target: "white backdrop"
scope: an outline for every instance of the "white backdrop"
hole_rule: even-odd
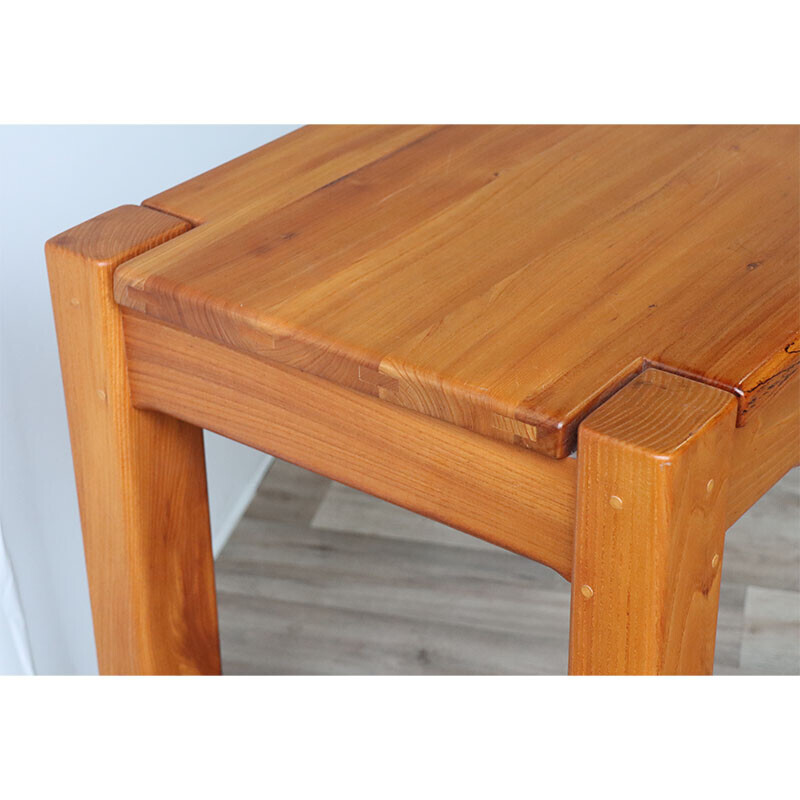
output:
[[[46,238],[120,204],[134,203],[292,130],[293,126],[0,126],[0,672],[93,673],[97,669],[66,416],[43,250]],[[215,553],[238,519],[269,461],[264,455],[209,433],[205,435]]]

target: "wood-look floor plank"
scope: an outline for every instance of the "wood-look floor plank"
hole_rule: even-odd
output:
[[[761,501],[755,504],[744,517],[744,524],[738,523],[731,527],[726,537],[723,580],[748,586],[753,585],[800,592],[800,469],[795,469],[778,482]]]
[[[321,503],[330,489],[331,481],[313,472],[296,468],[288,470],[283,468],[283,462],[279,462],[270,472],[269,483],[263,483],[252,500],[243,522],[249,519],[261,522],[283,522],[308,526],[319,509]]]
[[[745,623],[743,632],[740,667],[744,672],[778,674],[797,672],[797,666],[800,661],[800,593],[791,591],[752,586],[747,589],[745,604]]]
[[[470,547],[459,548],[443,545],[418,543],[385,537],[338,531],[334,532],[275,522],[264,525],[261,521],[244,518],[237,529],[237,540],[229,543],[224,552],[225,564],[238,562],[249,571],[283,565],[330,569],[332,558],[339,565],[347,565],[348,571],[359,572],[367,571],[382,580],[398,579],[401,575],[422,576],[427,580],[438,581],[462,575],[474,581],[490,580],[494,583],[521,585],[534,579],[541,588],[560,589],[566,582],[555,572],[537,563],[497,549],[493,552],[479,552]]]
[[[569,584],[551,569],[498,548],[477,546],[471,537],[277,460],[216,564],[224,672],[236,674],[564,674],[566,667]],[[715,675],[800,673],[800,656],[794,643],[800,640],[800,623],[792,617],[792,607],[800,607],[797,561],[800,556],[800,469],[789,474],[728,532],[720,598]]]
[[[334,482],[330,486],[312,521],[313,527],[368,534],[375,534],[404,540],[464,547],[472,547],[482,550],[497,550],[492,544],[474,537],[467,537],[447,525],[409,513],[400,507],[387,507],[383,504],[375,503],[371,496]]]
[[[363,610],[391,617],[454,624],[531,636],[547,631],[561,639],[568,619],[569,599],[560,586],[539,585],[532,575],[498,575],[496,567],[481,570],[464,563],[449,549],[432,564],[418,552],[405,559],[391,557],[369,537],[320,531],[312,542],[300,531],[294,543],[236,545],[226,556],[225,572],[218,578],[218,589],[229,593],[359,612]],[[346,538],[350,539],[343,548],[339,544]]]
[[[561,673],[566,671],[566,648],[540,647],[537,640],[502,631],[494,631],[421,619],[413,620],[376,614],[366,610],[356,611],[240,595],[233,598],[221,592],[225,602],[225,616],[235,613],[240,623],[235,630],[226,632],[225,669],[229,671],[229,660],[243,671],[264,674],[524,674]]]

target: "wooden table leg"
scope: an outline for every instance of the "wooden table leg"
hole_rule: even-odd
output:
[[[651,368],[633,380],[584,421],[578,433],[578,499],[572,593],[570,645],[570,674],[708,674],[712,673],[726,514],[726,498],[736,416],[734,395],[701,383]]]
[[[144,208],[127,206],[97,217],[48,241],[46,249],[71,436],[100,672],[107,674],[219,673],[220,667],[216,603],[201,429],[161,414],[133,409],[128,383],[121,316],[113,297],[113,271],[118,264],[187,230],[190,226],[182,220]]]

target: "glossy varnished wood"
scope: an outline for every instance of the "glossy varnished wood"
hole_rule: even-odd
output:
[[[307,126],[185,182],[145,200],[143,205],[181,217],[197,225],[235,215],[243,219],[250,216],[252,207],[257,206],[260,211],[277,210],[372,162],[387,156],[436,130],[434,126],[385,125],[347,126]]]
[[[732,394],[676,375],[649,368],[583,421],[579,435],[578,499],[570,626],[570,671],[574,674],[706,674],[712,671],[729,485],[729,474],[735,431],[736,405]]]
[[[727,508],[727,525],[730,526],[793,467],[800,465],[800,374],[795,373],[784,385],[773,401],[764,405],[747,426],[737,428],[734,440]]]
[[[354,392],[302,372],[240,353],[123,309],[130,379],[134,404],[179,417],[278,456],[545,563],[569,579],[572,570],[577,462],[573,459],[554,461]],[[730,466],[731,492],[725,508],[725,528],[729,527],[790,469],[800,462],[800,375],[752,425],[735,430]]]
[[[798,127],[390,127],[309,127],[135,206],[118,209],[54,238],[47,247],[85,539],[101,670],[105,672],[216,672],[219,662],[201,425],[542,562],[573,581],[570,668],[575,673],[685,673],[711,670],[724,531],[800,458],[798,315]],[[565,459],[580,425],[578,460]]]
[[[468,127],[446,128],[307,128],[148,201],[153,206],[198,223],[198,227],[120,267],[115,277],[116,297],[124,305],[236,350],[270,359],[483,435],[559,457],[573,449],[578,422],[649,363],[725,389],[738,396],[738,424],[748,424],[777,397],[798,366],[798,128],[774,126]]]
[[[147,209],[128,205],[100,216],[49,240],[46,250],[71,437],[100,672],[107,674],[214,673],[219,671],[216,604],[201,429],[162,414],[132,407],[120,313],[112,294],[112,276],[117,264],[188,230],[187,222]]]
[[[569,579],[572,566],[576,462],[572,459],[556,460],[502,443],[342,387],[309,374],[240,353],[129,311],[123,312],[130,382],[135,405],[155,409],[207,428],[470,533],[550,566]]]

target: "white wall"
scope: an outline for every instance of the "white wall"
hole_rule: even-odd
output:
[[[43,250],[45,239],[121,203],[134,203],[286,133],[296,126],[0,126],[0,529],[16,583],[36,673],[93,673],[97,670],[78,513],[65,410]],[[206,443],[212,523],[216,552],[248,500],[268,461],[264,455],[207,432]],[[0,627],[0,668],[13,663],[24,666],[24,655],[9,653],[16,637],[2,634],[8,627],[4,619]],[[0,563],[0,577],[8,572],[9,563]]]

